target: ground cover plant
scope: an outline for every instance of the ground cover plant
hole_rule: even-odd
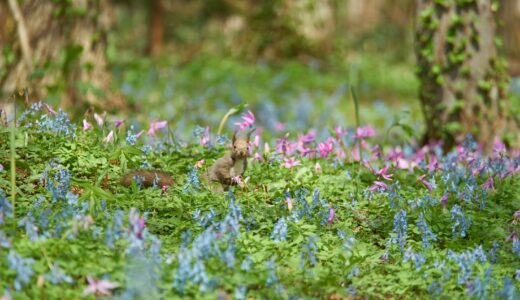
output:
[[[276,299],[435,298],[518,299],[520,276],[520,180],[520,152],[497,142],[487,155],[470,136],[452,152],[444,153],[439,143],[420,147],[413,142],[396,145],[381,142],[386,131],[365,125],[349,128],[337,126],[326,130],[313,129],[269,134],[258,129],[252,137],[250,165],[243,178],[235,178],[238,184],[228,193],[214,193],[201,178],[202,172],[226,151],[232,131],[258,126],[254,111],[243,111],[242,117],[229,122],[228,133],[217,134],[217,129],[194,126],[192,137],[175,134],[166,121],[153,121],[139,129],[128,122],[102,114],[88,115],[78,123],[71,122],[67,113],[43,103],[35,103],[18,117],[16,129],[4,123],[0,129],[0,289],[3,299],[63,299],[111,297],[125,299],[229,299]],[[176,183],[170,187],[141,188],[138,177],[129,189],[118,184],[120,176],[127,170],[157,168],[171,173]],[[12,198],[10,146],[16,149],[16,199]]]

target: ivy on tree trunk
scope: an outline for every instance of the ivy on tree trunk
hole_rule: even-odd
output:
[[[488,151],[496,137],[517,143],[519,137],[508,130],[518,126],[508,114],[507,86],[508,82],[504,65],[497,53],[497,43],[499,42],[495,36],[496,25],[495,14],[498,9],[497,1],[483,0],[419,0],[416,30],[416,52],[418,67],[418,76],[420,80],[420,98],[426,123],[425,143],[432,140],[443,140],[445,149],[449,149],[468,134],[472,134]]]

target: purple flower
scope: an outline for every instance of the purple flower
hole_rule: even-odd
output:
[[[84,119],[83,120],[83,130],[85,131],[92,128],[92,125]]]
[[[429,182],[425,180],[426,174],[424,174],[422,175],[418,177],[417,176],[417,181],[421,182],[430,192],[434,189],[433,185]]]
[[[87,279],[89,283],[88,287],[83,291],[82,296],[84,296],[90,294],[102,295],[109,296],[111,295],[111,291],[119,286],[117,283],[114,283],[107,280],[96,280],[91,277],[92,276],[87,276]]]
[[[520,209],[519,209],[513,214],[513,218],[518,219],[520,219]]]
[[[331,225],[333,222],[336,216],[334,208],[330,207],[329,210],[328,224]]]
[[[294,159],[296,158],[293,157],[289,157],[291,158],[284,158],[284,162],[283,165],[284,167],[289,169],[299,165],[301,164],[300,161]]]
[[[43,103],[43,105],[47,111],[49,113],[53,115],[56,115],[57,114],[55,110],[52,109],[52,107],[45,103]]]
[[[320,152],[320,156],[323,158],[327,157],[329,153],[331,153],[333,150],[333,145],[331,142],[328,142],[324,143],[319,143],[318,146]]]
[[[374,128],[372,126],[368,125],[365,126],[357,128],[355,137],[361,139],[375,136],[376,133]]]
[[[384,167],[377,171],[376,172],[373,168],[372,170],[374,174],[382,177],[386,180],[391,181],[393,176],[393,174],[388,174],[387,172],[389,167],[388,166],[384,166]]]
[[[98,115],[97,113],[94,113],[94,118],[97,123],[99,126],[103,126],[104,122],[104,119],[106,115],[106,111],[105,113],[104,111],[102,115]]]
[[[373,185],[367,189],[370,190],[368,191],[375,192],[377,190],[386,190],[387,188],[387,187],[386,183],[379,181],[374,181]]]
[[[443,207],[446,207],[448,203],[448,199],[449,193],[444,194],[441,198],[441,203]]]
[[[114,141],[114,133],[115,132],[111,131],[110,132],[103,140],[104,143],[106,143]]]
[[[493,176],[490,176],[486,182],[482,185],[482,189],[483,188],[487,190],[495,190]]]
[[[250,111],[248,111],[248,112],[242,115],[241,117],[243,121],[244,122],[238,122],[234,124],[238,126],[239,126],[240,130],[244,130],[249,127],[252,126],[255,121],[255,117],[253,113]]]
[[[299,137],[299,142],[303,144],[312,143],[314,140],[316,135],[316,131],[311,129],[312,130],[309,130],[307,134],[304,135]]]
[[[340,139],[348,134],[348,132],[340,127],[341,126],[337,126],[335,129],[336,138],[339,139]]]
[[[148,134],[149,135],[154,136],[156,131],[157,131],[163,128],[167,127],[167,121],[155,121],[157,122],[152,122],[150,123],[150,127],[147,132]]]
[[[124,123],[124,120],[118,119],[119,120],[115,120],[114,123],[115,127],[118,128]]]

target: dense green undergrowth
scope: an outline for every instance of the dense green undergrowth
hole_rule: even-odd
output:
[[[140,137],[124,124],[118,127],[109,122],[77,130],[62,111],[55,113],[37,105],[21,120],[16,132],[17,195],[14,215],[11,211],[8,128],[0,128],[0,162],[3,170],[0,174],[0,292],[18,299],[73,299],[111,292],[117,298],[127,299],[226,298],[284,299],[399,298],[492,298],[515,299],[518,295],[520,261],[514,234],[518,229],[520,201],[519,159],[498,152],[491,158],[484,158],[470,142],[457,152],[442,156],[434,146],[429,150],[414,149],[405,145],[402,153],[388,147],[382,157],[371,145],[370,132],[336,130],[336,135],[321,141],[309,134],[297,137],[305,149],[316,149],[313,155],[303,157],[296,149],[298,143],[290,140],[266,141],[271,147],[252,147],[255,154],[247,171],[244,185],[234,187],[230,193],[216,193],[199,180],[202,172],[225,151],[225,139],[198,133],[199,141],[182,142],[170,132],[152,136],[147,133]],[[156,168],[171,172],[176,184],[165,191],[162,187],[141,189],[136,183],[129,188],[119,186],[119,178],[126,171],[139,168]],[[357,141],[361,142],[364,164],[356,160]],[[108,286],[89,293],[92,282]]]

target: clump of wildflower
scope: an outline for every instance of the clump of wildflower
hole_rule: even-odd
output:
[[[158,132],[159,130],[167,127],[167,121],[155,121],[157,122],[152,122],[150,123],[150,127],[147,132],[149,134],[147,135],[154,136],[157,130]]]
[[[285,241],[287,236],[287,231],[288,225],[287,227],[286,219],[283,217],[278,220],[278,221],[275,225],[271,234],[271,239],[272,239],[276,242]]]
[[[471,225],[471,222],[462,211],[460,206],[458,205],[454,205],[450,211],[451,219],[454,222],[451,227],[452,228],[453,236],[456,237],[460,237],[464,238],[466,235],[470,225]]]
[[[12,206],[11,202],[8,201],[5,195],[5,193],[0,187],[0,225],[4,224],[5,217],[12,217],[13,215]]]
[[[422,254],[414,252],[411,247],[409,247],[404,254],[403,261],[405,263],[409,261],[412,261],[415,265],[415,267],[418,272],[418,269],[419,271],[426,261],[426,259]]]
[[[416,224],[420,231],[422,235],[422,244],[424,248],[429,248],[430,244],[430,241],[434,241],[437,240],[437,236],[432,232],[426,221],[424,217],[424,214],[421,212],[417,221]]]
[[[301,163],[301,162],[297,160],[293,157],[289,157],[291,158],[284,158],[284,163],[282,164],[283,166],[284,167],[289,169],[302,164]]]
[[[36,126],[37,132],[51,132],[59,135],[60,134],[71,137],[76,138],[76,125],[70,123],[69,115],[60,109],[58,113],[54,115],[45,114],[41,116],[39,120],[36,120],[35,124]]]
[[[303,245],[301,255],[301,261],[300,265],[302,269],[306,269],[306,263],[309,262],[312,266],[316,266],[317,264],[316,252],[318,252],[318,248],[316,244],[317,240],[318,239],[314,236],[310,236],[307,242]]]
[[[16,277],[14,281],[14,286],[16,290],[20,290],[29,282],[32,277],[34,273],[32,266],[35,262],[33,258],[23,258],[13,250],[10,250],[7,258],[9,269],[14,271],[16,273]]]
[[[393,239],[393,241],[398,243],[401,250],[402,251],[404,251],[404,248],[407,236],[407,226],[408,228],[407,220],[407,216],[406,212],[402,209],[396,213],[394,217],[393,228],[394,232],[398,235]]]
[[[108,296],[112,295],[110,291],[120,286],[118,284],[107,280],[97,280],[90,276],[87,276],[87,280],[89,284],[84,290],[82,293],[82,296],[87,296],[85,295],[91,294]]]
[[[241,129],[239,130],[244,130],[249,127],[253,125],[256,119],[255,118],[254,114],[250,111],[247,111],[249,112],[243,114],[241,117],[243,121],[241,122],[236,122],[235,125],[236,125]]]
[[[200,180],[198,176],[198,170],[195,168],[190,166],[185,185],[184,185],[183,190],[184,192],[195,191],[193,190],[198,190],[200,186]]]
[[[53,203],[60,199],[66,199],[67,195],[70,190],[70,185],[71,175],[68,169],[54,161],[50,161],[45,168],[40,180],[45,186],[48,191],[52,193],[52,201]]]

